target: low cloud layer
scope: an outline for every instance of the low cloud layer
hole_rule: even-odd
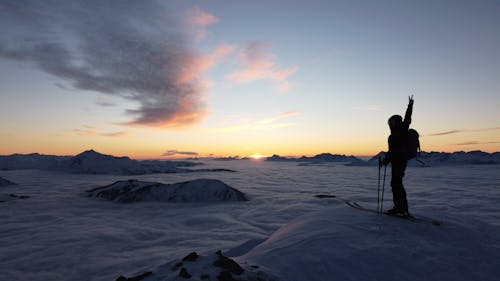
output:
[[[62,79],[76,89],[93,91],[108,95],[119,96],[136,102],[138,107],[125,110],[132,117],[128,124],[169,127],[175,127],[193,124],[201,120],[207,111],[203,99],[205,84],[201,79],[204,57],[190,47],[189,32],[180,22],[170,15],[164,6],[154,1],[101,1],[97,0],[79,1],[48,0],[7,1],[0,2],[0,24],[2,28],[0,35],[0,58],[28,62],[38,69]],[[192,24],[204,26],[217,21],[199,9],[192,14],[200,18]]]

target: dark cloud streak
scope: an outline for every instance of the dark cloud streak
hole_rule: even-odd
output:
[[[500,130],[500,127],[495,127],[491,128],[475,129],[474,129],[452,130],[441,132],[431,134],[428,136],[440,136],[454,134],[468,132],[478,132],[493,131]]]
[[[77,89],[94,91],[109,95],[119,96],[138,102],[138,107],[125,111],[134,117],[128,124],[175,127],[196,123],[204,116],[205,106],[202,99],[204,87],[200,77],[200,69],[196,63],[201,56],[189,46],[189,41],[183,28],[175,18],[168,14],[165,7],[154,1],[49,1],[5,1],[0,7],[0,24],[3,30],[0,36],[0,58],[30,62],[39,69],[65,80]]]
[[[163,154],[161,155],[164,156],[169,156],[182,155],[195,156],[200,155],[196,152],[181,151],[175,150],[169,150]]]

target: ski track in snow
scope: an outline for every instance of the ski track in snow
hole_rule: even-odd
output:
[[[27,195],[31,198],[0,203],[0,280],[114,280],[120,275],[130,276],[139,272],[151,270],[174,259],[178,259],[193,251],[212,253],[219,249],[226,251],[250,240],[263,240],[291,220],[306,213],[331,207],[333,199],[316,199],[315,194],[333,194],[375,208],[377,197],[377,167],[349,167],[338,165],[299,166],[295,163],[242,161],[207,161],[207,169],[212,167],[234,169],[237,173],[219,173],[207,172],[183,174],[157,174],[132,176],[66,174],[57,172],[33,170],[0,171],[0,176],[18,184],[0,188],[0,194]],[[409,166],[405,180],[411,212],[446,221],[452,221],[472,230],[482,227],[477,222],[487,224],[500,231],[500,165],[417,168]],[[201,203],[177,203],[145,202],[129,204],[119,204],[85,196],[85,190],[131,178],[162,183],[173,183],[202,178],[217,179],[245,193],[250,201],[245,202]],[[388,168],[384,206],[391,207],[390,172]]]

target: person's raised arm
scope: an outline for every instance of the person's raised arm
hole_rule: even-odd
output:
[[[403,123],[404,128],[407,130],[408,130],[411,123],[411,117],[413,109],[413,105],[414,101],[413,99],[413,95],[411,96],[409,96],[409,100],[408,107],[407,107]]]

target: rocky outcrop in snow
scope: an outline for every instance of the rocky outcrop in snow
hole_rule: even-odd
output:
[[[87,191],[91,197],[100,197],[112,201],[126,203],[142,201],[180,202],[205,202],[228,201],[246,201],[248,200],[243,193],[227,185],[221,181],[213,179],[200,179],[172,184],[166,184],[151,182],[140,181],[131,179],[126,181],[118,181],[110,185],[105,186],[92,189]]]
[[[206,254],[200,255],[195,252],[193,252],[181,259],[174,260],[159,267],[151,272],[146,272],[138,276],[146,275],[145,281],[176,280],[207,280],[230,281],[275,281],[279,279],[266,272],[256,265],[241,265],[233,259],[225,256],[220,250],[213,254]],[[121,277],[115,281],[128,280]]]

